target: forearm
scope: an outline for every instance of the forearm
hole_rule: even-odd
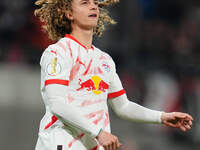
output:
[[[71,106],[70,105],[59,102],[56,101],[58,101],[58,97],[57,99],[51,99],[51,101],[55,101],[51,103],[50,108],[53,114],[59,118],[62,122],[68,125],[70,125],[80,129],[92,136],[95,137],[96,137],[101,128],[100,128],[92,123],[91,121],[87,119],[82,116],[80,111],[76,108]]]
[[[137,122],[152,123],[161,123],[161,118],[162,112],[153,110],[146,108],[128,100],[125,94],[123,95],[109,100],[111,105],[111,106],[118,116],[124,119],[131,121]]]
[[[52,87],[48,87],[47,90],[50,109],[53,114],[57,117],[65,124],[72,126],[73,126],[82,130],[86,133],[92,136],[92,137],[96,137],[101,129],[101,128],[96,125],[93,124],[92,121],[91,121],[87,119],[82,116],[82,112],[77,108],[71,105],[67,104],[66,100],[67,101],[65,96],[60,94],[62,93],[66,93],[66,91],[62,91],[66,89],[64,88],[56,87],[53,85],[50,86]],[[56,90],[54,89],[58,89]],[[58,90],[59,89],[59,92]]]

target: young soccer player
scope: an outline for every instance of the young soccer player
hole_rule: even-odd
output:
[[[189,130],[192,124],[192,117],[185,113],[175,112],[167,113],[148,109],[128,100],[119,78],[116,72],[115,64],[109,55],[92,45],[93,34],[100,35],[104,29],[104,24],[113,24],[115,23],[109,16],[104,7],[118,2],[118,0],[107,0],[103,1],[93,0],[38,0],[35,4],[39,6],[35,13],[45,25],[44,26],[49,35],[50,39],[56,41],[56,43],[48,47],[44,52],[41,58],[41,93],[46,108],[46,112],[40,124],[39,135],[35,150],[117,150],[121,145],[117,137],[111,133],[107,103],[109,103],[114,111],[121,117],[128,120],[150,123],[162,123],[171,127],[177,127],[184,131]]]

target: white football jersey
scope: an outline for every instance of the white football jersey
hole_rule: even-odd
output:
[[[97,126],[110,133],[110,127],[109,115],[108,111],[107,102],[109,98],[113,98],[121,95],[125,93],[120,81],[116,73],[115,65],[111,57],[107,54],[94,46],[88,49],[73,37],[71,35],[67,34],[64,38],[60,39],[57,43],[49,46],[44,52],[41,58],[41,92],[44,103],[46,108],[46,112],[40,124],[40,132],[44,132],[48,129],[49,130],[53,127],[58,126],[68,128],[57,117],[52,114],[49,105],[48,99],[46,94],[45,87],[51,84],[61,84],[69,87],[70,90],[66,94],[66,103],[73,106],[78,108],[82,112],[82,116],[93,122]],[[74,127],[73,130],[77,130],[77,137],[82,138],[85,134]],[[68,147],[72,147],[72,143],[68,143]]]

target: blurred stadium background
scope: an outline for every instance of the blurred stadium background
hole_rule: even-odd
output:
[[[193,127],[191,131],[184,133],[178,130],[165,127],[158,125],[152,125],[133,123],[121,120],[111,111],[111,120],[112,130],[119,138],[126,147],[121,148],[121,150],[199,150],[200,142],[200,122],[199,118],[200,114],[200,2],[196,0],[185,1],[181,0],[166,1],[160,0],[121,0],[120,4],[110,8],[111,14],[119,24],[113,26],[109,26],[100,39],[95,38],[95,45],[110,54],[117,64],[117,70],[130,99],[140,104],[153,109],[168,111],[183,111],[192,114],[195,119]],[[38,19],[33,16],[34,4],[34,0],[1,0],[0,3],[0,101],[0,149],[7,150],[33,150],[37,139],[39,122],[44,113],[44,106],[40,94],[40,69],[39,62],[42,51],[52,42],[47,40],[47,36],[41,32],[40,23]]]

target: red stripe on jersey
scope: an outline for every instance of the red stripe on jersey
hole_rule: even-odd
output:
[[[78,55],[76,62],[77,63],[81,64],[82,65],[86,68],[86,66],[80,59]]]
[[[72,145],[74,143],[78,140],[82,138],[85,134],[84,133],[80,133],[82,134],[76,137],[70,142],[69,141],[68,147],[70,148]]]
[[[85,100],[81,103],[81,107],[83,107],[95,104],[103,102],[105,100],[100,100],[102,99],[94,101],[92,100]]]
[[[69,79],[70,79],[71,82],[78,73],[81,66],[80,63],[76,63],[71,70]]]
[[[101,146],[99,145],[98,145],[93,148],[89,150],[96,150]]]
[[[108,94],[108,100],[110,98],[114,98],[122,95],[126,93],[127,92],[123,89],[117,92],[111,93]]]
[[[50,52],[55,54],[56,56],[57,54],[57,52],[52,50]]]
[[[51,121],[51,122],[46,125],[44,129],[46,130],[47,129],[55,123],[58,119],[56,116],[52,116]]]
[[[91,66],[93,59],[91,59],[88,66],[87,67],[86,71],[82,74],[85,75],[88,73],[88,72]]]
[[[104,73],[103,72],[100,67],[96,68],[98,69],[98,73],[100,74]]]
[[[63,43],[59,42],[57,43],[59,47],[60,46],[66,53],[67,49],[64,45]]]
[[[72,53],[71,44],[69,40],[67,43],[70,53],[71,58],[72,57]]]
[[[76,42],[80,45],[87,50],[88,50],[88,48],[79,42],[79,41],[69,34],[64,35],[66,36],[64,37],[69,38],[72,40]],[[91,49],[94,50],[94,47],[92,46],[91,45]]]
[[[106,115],[106,119],[104,121],[104,128],[107,127],[107,126],[110,122],[109,115],[107,111],[105,114]]]
[[[45,82],[45,86],[49,85],[50,84],[59,84],[69,86],[69,81],[68,80],[56,79],[49,79],[51,80],[46,80]]]

